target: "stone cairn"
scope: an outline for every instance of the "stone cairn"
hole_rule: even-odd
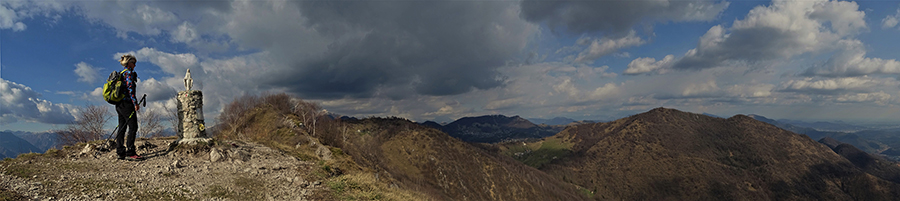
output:
[[[177,96],[178,124],[176,127],[176,132],[179,139],[178,144],[195,144],[199,142],[208,143],[211,139],[207,136],[202,107],[203,105],[203,93],[199,90],[191,90],[192,84],[192,80],[188,71],[185,78],[185,84],[186,90],[178,92]]]

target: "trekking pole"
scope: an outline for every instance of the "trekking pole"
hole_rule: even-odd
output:
[[[107,145],[108,146],[110,145],[109,141],[111,137],[114,133],[115,134],[119,127],[119,125],[117,125],[114,129],[112,133],[110,133],[106,139]],[[139,105],[141,105],[142,102],[144,107],[145,105],[146,107],[146,100],[145,102],[146,94],[144,94],[138,104]],[[128,120],[126,123],[126,125],[131,122],[131,117],[133,117],[136,112],[137,111],[134,111],[129,115]],[[110,150],[112,149],[110,148],[106,148]]]

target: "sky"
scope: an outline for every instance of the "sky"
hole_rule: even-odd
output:
[[[900,1],[803,1],[567,0],[366,0],[152,1],[32,1],[0,0],[0,124],[3,130],[39,131],[58,128],[77,120],[79,108],[90,105],[112,106],[102,101],[101,87],[110,72],[123,69],[116,59],[127,53],[137,56],[138,92],[148,96],[148,111],[160,111],[174,107],[173,96],[182,89],[185,70],[191,69],[195,89],[204,91],[204,111],[211,122],[236,96],[283,92],[321,105],[328,112],[355,117],[394,116],[420,121],[448,122],[462,117],[495,114],[533,118],[567,117],[578,120],[611,120],[661,107],[718,115],[757,114],[773,118],[860,122],[900,122]]]

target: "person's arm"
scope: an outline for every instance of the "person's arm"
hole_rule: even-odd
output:
[[[128,94],[130,97],[133,104],[137,108],[138,105],[137,100],[135,95],[136,93],[136,83],[134,83],[134,80],[137,80],[133,78],[133,71],[128,71],[125,76],[126,84],[128,90]]]

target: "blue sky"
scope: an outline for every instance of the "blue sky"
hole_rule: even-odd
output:
[[[897,122],[900,118],[900,1],[880,1],[514,1],[58,1],[0,1],[0,123],[4,130],[40,131],[60,127],[76,119],[78,108],[89,104],[106,106],[98,91],[109,72],[121,69],[115,58],[127,52],[138,56],[139,93],[149,95],[148,112],[175,106],[169,99],[181,89],[185,69],[191,69],[196,88],[203,90],[206,114],[211,120],[237,95],[282,91],[320,104],[330,112],[353,116],[398,116],[417,121],[450,121],[459,117],[492,114],[518,115],[528,118],[614,119],[660,107],[725,116],[754,113],[773,118],[867,122]]]

